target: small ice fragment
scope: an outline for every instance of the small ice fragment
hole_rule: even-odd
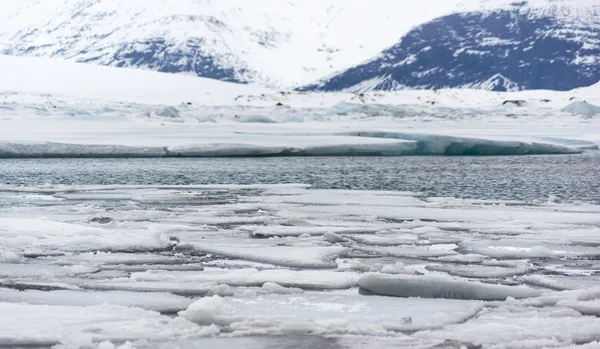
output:
[[[367,272],[371,271],[372,267],[369,265],[357,260],[352,260],[351,265],[351,269],[355,271],[362,272]]]
[[[201,326],[205,326],[227,324],[227,322],[222,316],[224,308],[224,300],[219,296],[216,295],[211,297],[206,297],[199,300],[190,305],[186,310],[178,313],[182,317]]]
[[[517,299],[523,298],[536,297],[541,295],[542,291],[527,288],[488,284],[447,277],[429,276],[399,275],[368,274],[361,277],[359,281],[360,288],[376,294],[409,298],[411,297],[428,298],[462,299],[465,300],[495,300],[504,301],[508,297],[513,297]]]
[[[331,243],[336,243],[343,242],[347,241],[344,237],[338,234],[331,232],[327,232],[323,235],[323,239]]]
[[[400,274],[404,272],[405,266],[402,262],[397,262],[396,264],[392,265],[388,265],[384,266],[381,270],[381,273],[388,274]]]
[[[399,274],[399,272],[395,267],[395,266],[390,265],[386,265],[381,269],[381,273],[388,274]]]
[[[115,347],[113,343],[109,341],[104,341],[100,343],[99,342],[98,349],[115,349]]]
[[[207,293],[207,296],[211,296],[230,297],[234,295],[235,293],[231,288],[230,286],[225,284],[221,284],[211,288]]]
[[[83,274],[94,273],[100,270],[94,267],[93,267],[82,265],[74,265],[70,266],[64,266],[63,269],[64,269],[70,273],[75,274]]]
[[[135,349],[135,348],[132,342],[127,341],[127,342],[120,346],[118,349]]]
[[[264,291],[271,294],[295,294],[304,292],[301,289],[297,288],[287,288],[280,285],[276,283],[271,282],[267,282],[263,284],[262,289]]]
[[[558,195],[550,195],[548,198],[548,203],[556,203],[554,204],[562,203],[564,199],[562,196]]]
[[[61,338],[61,343],[67,346],[67,347],[76,348],[91,347],[93,343],[93,339],[91,335],[81,332],[77,332],[79,333],[74,333],[69,335],[62,339]]]
[[[286,322],[280,325],[280,328],[283,333],[290,334],[300,335],[301,334],[308,334],[316,330],[316,324],[311,321],[295,321],[291,322]]]
[[[181,117],[179,112],[176,108],[172,107],[165,107],[156,112],[156,115],[159,116],[169,118],[173,118],[173,119]]]
[[[0,250],[0,263],[19,263],[23,261],[23,257],[21,255],[8,251],[4,250]]]

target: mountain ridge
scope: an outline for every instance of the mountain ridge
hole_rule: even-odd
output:
[[[154,70],[165,72],[189,74],[229,81],[260,84],[285,88],[309,83],[340,70],[351,67],[371,57],[395,42],[413,26],[451,10],[455,1],[425,0],[411,6],[392,0],[373,0],[368,2],[353,0],[288,0],[282,1],[252,0],[150,0],[144,1],[100,0],[12,0],[0,6],[0,54],[51,57],[96,64]],[[432,3],[436,5],[434,12],[430,8]]]
[[[482,88],[497,91],[508,91],[526,89],[568,90],[579,87],[592,85],[600,80],[600,4],[589,0],[567,1],[536,0],[532,2],[510,2],[501,0],[463,2],[455,12],[425,23],[412,30],[395,45],[388,48],[371,60],[325,79],[319,83],[302,88],[329,91],[343,90],[358,92],[410,88],[432,89],[449,88]]]

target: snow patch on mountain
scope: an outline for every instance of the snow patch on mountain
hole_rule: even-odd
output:
[[[511,91],[525,89],[537,89],[568,90],[593,84],[600,80],[600,2],[591,0],[539,0],[518,2],[501,0],[473,0],[462,3],[454,13],[432,20],[412,30],[399,42],[371,60],[303,89],[334,90],[365,90],[365,86],[375,90],[395,89],[399,86],[424,89],[432,89],[465,87],[498,91]],[[372,83],[385,78],[385,84]]]
[[[120,0],[10,0],[0,4],[0,54],[62,58],[82,62],[121,67],[132,67],[172,73],[184,73],[234,82],[260,83],[281,87],[290,87],[308,83],[366,60],[395,42],[412,27],[450,11],[457,1],[424,0],[408,5],[404,2],[392,0],[292,0],[282,1],[260,0],[173,0],[124,1]]]

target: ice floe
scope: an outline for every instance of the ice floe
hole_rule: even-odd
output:
[[[541,292],[536,290],[522,287],[514,287],[499,285],[495,285],[437,276],[411,276],[407,275],[397,276],[392,276],[380,274],[369,274],[362,277],[359,281],[360,288],[376,294],[391,296],[404,297],[439,298],[454,299],[481,300],[505,300],[509,297],[516,298],[522,298],[535,297],[541,295]]]
[[[599,262],[598,206],[587,204],[429,198],[419,193],[311,189],[306,185],[91,186],[48,186],[36,187],[0,186],[0,252],[0,332],[0,345],[53,345],[95,347],[108,339],[115,347],[144,338],[149,341],[141,347],[153,347],[165,343],[207,343],[202,337],[218,337],[219,345],[244,336],[282,337],[337,338],[342,342],[356,336],[387,344],[453,347],[469,346],[534,348],[549,345],[556,348],[598,341]],[[106,216],[112,220],[103,225],[93,219]]]

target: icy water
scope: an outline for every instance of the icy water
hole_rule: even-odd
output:
[[[569,201],[578,200],[586,202],[600,203],[600,152],[589,152],[581,155],[482,157],[330,157],[282,158],[152,159],[36,159],[0,160],[0,184],[35,186],[47,184],[91,185],[120,184],[176,185],[207,184],[260,184],[305,183],[321,189],[386,190],[420,192],[431,197],[452,197],[478,199],[526,200],[545,200],[551,195],[560,195]]]

